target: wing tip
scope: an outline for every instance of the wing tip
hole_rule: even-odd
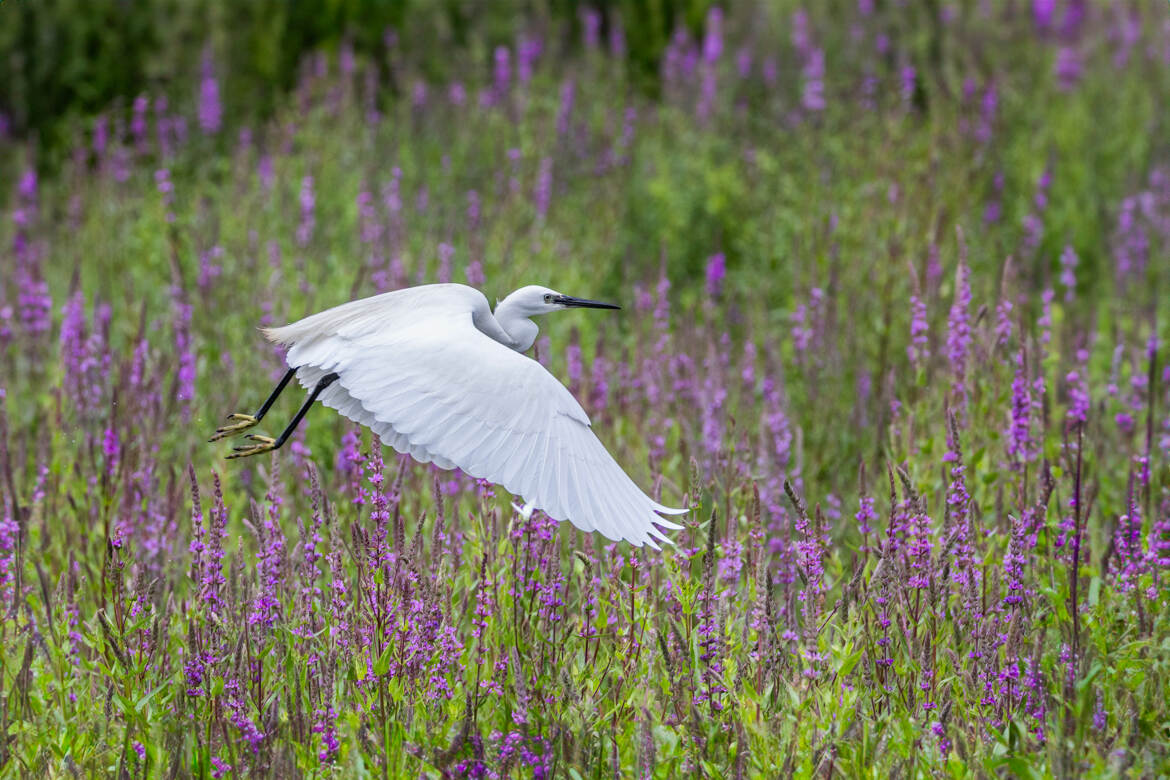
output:
[[[270,342],[280,345],[285,345],[289,344],[295,339],[295,335],[291,331],[291,327],[286,325],[282,327],[261,327],[260,329],[263,334]]]

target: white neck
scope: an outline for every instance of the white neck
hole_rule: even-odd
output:
[[[497,322],[513,341],[512,348],[519,352],[525,352],[531,348],[535,341],[539,332],[539,327],[529,318],[530,314],[523,312],[515,302],[507,298],[498,304],[494,312],[494,317]]]

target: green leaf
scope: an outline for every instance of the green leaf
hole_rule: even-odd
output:
[[[386,674],[389,670],[392,657],[391,646],[388,644],[374,665],[373,672],[376,676],[381,676]]]

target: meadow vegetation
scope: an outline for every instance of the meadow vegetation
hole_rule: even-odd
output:
[[[148,93],[77,127],[71,158],[50,176],[37,175],[30,145],[3,138],[8,181],[0,239],[0,767],[4,776],[227,777],[401,777],[1158,776],[1170,772],[1170,287],[1170,13],[1164,3],[920,3],[903,8],[864,1],[829,12],[738,3],[708,12],[702,34],[671,37],[653,90],[629,75],[617,16],[581,15],[581,46],[539,27],[434,81],[406,56],[376,63],[344,46],[312,56],[270,120],[247,123],[223,108],[232,69],[209,48],[188,100]],[[652,496],[694,509],[663,552],[628,547],[513,508],[504,490],[400,456],[330,410],[315,408],[290,444],[273,456],[226,462],[227,444],[204,442],[228,412],[253,411],[283,372],[282,359],[258,331],[359,296],[435,280],[471,283],[493,300],[529,282],[624,305],[621,312],[570,312],[546,320],[534,354],[579,397],[602,441]],[[276,433],[301,399],[288,392],[264,424]]]

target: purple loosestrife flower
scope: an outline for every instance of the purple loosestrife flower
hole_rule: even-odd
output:
[[[1076,282],[1075,270],[1079,262],[1077,254],[1071,245],[1066,245],[1061,255],[1060,260],[1061,269],[1060,280],[1061,284],[1065,287],[1065,301],[1070,302],[1075,298]]]
[[[253,604],[249,622],[254,625],[273,626],[281,611],[280,591],[285,575],[285,543],[280,521],[283,499],[279,491],[279,472],[274,459],[269,488],[265,496],[266,510],[261,524],[257,531],[259,547],[257,571],[259,592]]]
[[[609,364],[602,350],[601,342],[599,340],[590,369],[590,380],[589,409],[599,412],[607,408],[609,393]]]
[[[970,271],[965,259],[965,248],[961,249],[959,264],[956,271],[956,283],[953,303],[948,318],[947,347],[959,408],[965,411],[967,391],[966,385],[968,353],[971,341],[969,314],[971,295],[969,280]]]
[[[718,349],[709,350],[704,366],[702,417],[702,430],[704,447],[709,454],[714,455],[721,451],[724,429],[724,407],[727,396],[727,390],[723,380],[726,375],[729,338],[725,332]]]
[[[371,265],[377,265],[374,259],[378,250],[376,246],[380,243],[384,232],[383,227],[379,219],[374,196],[368,189],[363,188],[358,194],[356,201],[358,211],[359,235],[360,241],[364,244],[371,245],[370,251],[371,255]]]
[[[532,79],[533,67],[543,50],[543,45],[539,37],[529,36],[521,36],[517,45],[517,79],[522,84],[526,84]]]
[[[506,95],[510,87],[511,77],[511,51],[505,46],[498,46],[494,53],[494,85],[497,98],[501,98]]]
[[[109,140],[109,121],[107,115],[101,114],[95,118],[92,133],[91,148],[100,169],[103,165],[104,159]]]
[[[808,13],[802,8],[798,8],[792,15],[791,22],[792,26],[791,41],[798,54],[802,56],[807,56],[813,47],[809,25]]]
[[[1119,590],[1123,593],[1132,591],[1136,586],[1136,582],[1144,570],[1145,558],[1141,540],[1141,534],[1143,523],[1139,508],[1132,493],[1132,482],[1129,503],[1129,511],[1120,517],[1114,532],[1113,540],[1116,556],[1110,560],[1110,569],[1116,580]]]
[[[616,13],[611,17],[609,29],[609,44],[610,54],[613,59],[619,61],[625,58],[626,50],[626,38],[620,17]]]
[[[214,246],[209,250],[199,253],[199,273],[197,283],[201,291],[205,294],[209,292],[214,281],[222,275],[223,268],[221,264],[214,261],[223,259],[224,251],[221,246]]]
[[[534,199],[537,216],[542,220],[546,217],[551,202],[553,170],[553,162],[551,157],[543,157],[540,164],[537,183],[534,194]]]
[[[917,83],[917,72],[914,66],[908,65],[903,67],[900,74],[901,78],[901,95],[904,105],[910,105],[913,99]]]
[[[753,394],[756,389],[756,370],[757,348],[752,340],[748,339],[744,341],[743,352],[743,356],[740,362],[741,372],[740,376],[745,393]]]
[[[1052,288],[1046,288],[1042,293],[1042,311],[1040,316],[1037,321],[1037,326],[1041,329],[1040,338],[1041,347],[1046,347],[1051,342],[1052,310],[1052,304],[1055,294]]]
[[[709,9],[706,18],[703,45],[703,57],[705,61],[712,64],[718,61],[722,54],[724,44],[722,31],[723,11],[718,6],[714,6]]]
[[[998,92],[995,82],[991,81],[986,86],[981,103],[981,110],[979,120],[976,125],[975,138],[978,143],[985,145],[991,141],[994,135],[994,128],[998,111]]]
[[[452,259],[456,249],[450,244],[445,242],[441,242],[438,247],[439,264],[438,275],[438,281],[441,283],[450,283],[452,276]]]
[[[218,83],[215,76],[211,51],[209,46],[203,53],[202,68],[198,109],[198,122],[201,130],[208,135],[215,134],[220,130],[223,112]]]
[[[1166,576],[1170,574],[1170,494],[1162,502],[1157,518],[1153,522],[1150,533],[1148,551],[1152,566],[1156,566],[1161,572],[1155,575],[1161,577],[1164,584]]]
[[[270,192],[275,182],[275,173],[272,158],[270,154],[265,153],[260,155],[257,164],[257,177],[264,192]]]
[[[1096,692],[1096,704],[1094,710],[1092,721],[1094,730],[1098,732],[1104,732],[1108,724],[1108,714],[1104,706],[1104,702],[1100,687]]]
[[[863,494],[860,499],[858,512],[854,516],[857,523],[857,528],[862,537],[862,552],[869,550],[868,536],[873,530],[873,525],[878,519],[876,508],[876,498]]]
[[[173,305],[174,314],[172,323],[173,339],[175,352],[178,356],[178,369],[176,374],[177,388],[176,399],[183,403],[185,419],[190,416],[189,402],[195,397],[196,361],[190,329],[192,314],[192,305],[175,298]]]
[[[374,527],[369,565],[371,569],[376,569],[389,559],[389,550],[387,544],[391,514],[387,497],[383,487],[384,477],[384,465],[380,447],[374,447],[366,465],[367,479],[370,485],[367,495],[371,506],[370,520]]]
[[[1130,276],[1139,276],[1144,272],[1149,258],[1150,248],[1150,240],[1144,224],[1139,218],[1139,197],[1128,197],[1123,200],[1118,214],[1113,243],[1113,253],[1116,271],[1119,277],[1124,279]]]
[[[909,576],[907,580],[908,587],[915,589],[925,589],[930,588],[933,577],[932,555],[934,547],[933,535],[930,517],[919,507],[907,520],[907,556],[909,563]]]
[[[751,75],[752,65],[752,52],[746,45],[738,49],[736,55],[736,71],[741,79],[747,79]]]
[[[482,287],[486,281],[482,263],[479,259],[474,259],[465,267],[465,274],[468,285],[477,287]]]
[[[462,107],[466,101],[466,88],[462,82],[456,81],[450,85],[448,92],[448,98],[452,105],[458,107]]]
[[[480,224],[481,211],[479,194],[476,190],[470,190],[467,194],[467,217],[469,230],[473,232],[477,230]]]
[[[1116,26],[1113,36],[1116,45],[1116,49],[1113,56],[1113,66],[1119,70],[1124,68],[1128,65],[1133,49],[1141,39],[1142,19],[1138,14],[1137,9],[1128,9],[1121,6],[1115,17],[1116,21]]]
[[[144,95],[140,95],[134,100],[132,109],[133,113],[130,128],[136,152],[140,157],[147,153],[147,139],[148,125],[146,116],[149,106],[149,99]]]
[[[349,646],[349,624],[348,620],[349,610],[349,601],[348,590],[345,580],[345,571],[341,556],[341,545],[331,538],[331,548],[327,558],[330,575],[330,594],[328,624],[329,637],[343,650]],[[333,528],[330,535],[337,534],[337,528]]]
[[[10,608],[14,595],[14,590],[17,543],[20,531],[18,523],[12,518],[10,501],[4,501],[0,521],[0,606],[6,611]]]
[[[1056,5],[1056,0],[1032,0],[1032,8],[1033,20],[1037,28],[1042,31],[1046,31],[1052,28]]]
[[[226,702],[232,724],[238,729],[242,738],[248,745],[253,755],[258,754],[265,739],[265,735],[248,714],[247,697],[239,690],[240,684],[238,680],[231,680],[225,686],[225,691],[228,695]]]
[[[1009,548],[1003,559],[1003,572],[1006,591],[1003,602],[1006,607],[1013,607],[1021,604],[1025,601],[1026,589],[1024,582],[1025,570],[1028,560],[1026,552],[1030,547],[1028,541],[1035,538],[1035,534],[1030,529],[1026,519],[1012,517],[1012,527]]]
[[[84,384],[82,378],[86,356],[87,324],[85,313],[85,296],[78,288],[70,297],[62,309],[62,319],[59,338],[59,350],[63,366],[63,380],[67,387],[70,395],[76,403],[83,401]]]
[[[224,605],[221,592],[226,582],[223,572],[223,560],[225,556],[224,543],[227,537],[227,510],[224,503],[221,483],[218,473],[213,472],[214,500],[207,537],[206,557],[200,582],[200,597],[211,613],[218,613]]]
[[[825,58],[823,48],[813,48],[809,53],[802,70],[803,82],[801,101],[802,106],[809,112],[822,112],[826,107],[826,102],[824,94]]]
[[[1054,71],[1059,89],[1066,92],[1073,90],[1081,80],[1083,69],[1082,56],[1078,47],[1074,45],[1064,45],[1057,50],[1054,66]]]
[[[948,534],[948,543],[953,549],[953,565],[951,569],[951,578],[953,582],[963,585],[972,584],[974,567],[973,552],[969,540],[969,524],[968,520],[970,497],[965,484],[965,471],[955,418],[951,416],[948,437],[948,450],[943,459],[945,463],[951,464],[949,473],[950,479],[946,495],[946,505],[947,511],[945,527]]]
[[[117,471],[120,460],[121,444],[117,431],[112,426],[106,428],[103,435],[102,450],[105,466],[105,472],[107,479],[112,479]]]
[[[572,116],[575,94],[575,81],[570,78],[565,80],[562,84],[560,92],[560,103],[557,115],[556,127],[558,136],[563,136],[568,133]]]
[[[1013,330],[1012,313],[1014,306],[1007,294],[1002,294],[996,308],[995,343],[1000,349],[1006,349],[1011,339]]]
[[[304,176],[302,180],[299,198],[300,208],[300,220],[296,232],[296,239],[299,246],[304,247],[308,245],[313,236],[315,225],[315,205],[314,180],[312,176]]]
[[[1069,371],[1065,378],[1069,388],[1069,404],[1066,416],[1066,421],[1071,428],[1079,424],[1083,425],[1087,420],[1090,407],[1090,392],[1088,382],[1088,374],[1087,363],[1089,355],[1087,350],[1081,349],[1077,353],[1077,360],[1079,366]]]
[[[340,748],[340,743],[336,735],[337,713],[331,705],[314,712],[314,724],[311,732],[321,735],[322,743],[322,748],[318,755],[318,759],[323,763],[332,763],[336,758]]]
[[[13,308],[9,305],[0,305],[0,353],[2,353],[7,346],[12,340],[14,336],[14,332],[12,328],[12,322],[14,315]]]
[[[807,351],[812,341],[813,331],[808,323],[809,315],[808,307],[803,303],[799,303],[790,316],[791,326],[791,336],[794,349],[799,357]]]
[[[928,343],[928,334],[929,328],[926,303],[915,293],[910,299],[911,320],[910,327],[910,343],[907,348],[908,358],[913,368],[918,369],[923,368],[930,355]]]
[[[984,223],[990,225],[998,222],[1002,215],[1002,205],[1001,200],[1004,187],[1004,176],[1002,172],[997,172],[993,180],[993,192],[984,209]]]
[[[192,540],[189,546],[191,557],[190,579],[197,584],[202,582],[204,566],[203,561],[203,554],[206,548],[204,541],[204,518],[196,475],[193,465],[188,464],[188,473],[191,486],[192,506],[191,518],[192,526]]]
[[[718,298],[721,293],[724,279],[726,275],[726,262],[725,255],[721,252],[709,257],[706,266],[706,289],[707,295],[711,298]]]
[[[566,348],[565,353],[566,367],[569,380],[569,387],[574,396],[578,395],[581,387],[582,369],[581,349],[579,344],[577,332],[574,330],[571,335],[570,342]]]
[[[597,49],[600,45],[600,31],[602,19],[601,13],[595,9],[586,7],[580,11],[580,18],[582,26],[583,41],[587,49]]]
[[[176,220],[173,212],[174,196],[174,186],[170,176],[170,171],[166,168],[160,168],[155,171],[154,176],[157,191],[162,197],[162,202],[163,206],[166,210],[166,219],[168,223],[172,223]]]
[[[1019,468],[1034,456],[1035,446],[1031,432],[1031,414],[1033,403],[1027,372],[1026,356],[1022,347],[1016,358],[1016,368],[1012,386],[1011,424],[1007,433],[1008,437],[1007,454]]]

